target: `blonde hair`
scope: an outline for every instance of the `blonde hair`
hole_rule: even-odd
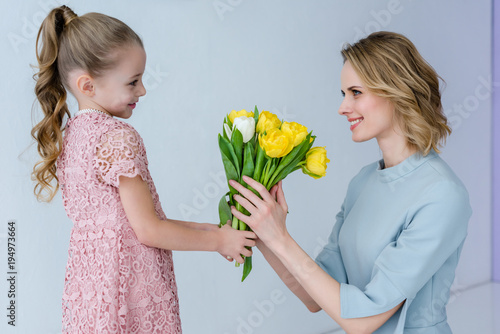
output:
[[[415,148],[419,152],[425,156],[433,149],[439,153],[438,146],[446,140],[447,135],[451,134],[451,129],[447,124],[447,118],[443,112],[439,87],[439,77],[435,71],[420,54],[412,42],[401,34],[381,31],[373,33],[352,45],[346,44],[341,52],[344,62],[349,61],[360,78],[374,94],[387,98],[392,102],[395,108],[395,119],[400,125],[409,147]]]
[[[38,200],[50,202],[59,188],[59,183],[56,172],[56,162],[61,152],[63,139],[63,121],[65,116],[71,117],[66,101],[67,96],[68,76],[70,72],[76,69],[84,70],[92,76],[97,78],[115,65],[116,57],[114,51],[121,47],[136,45],[143,47],[141,39],[133,30],[120,20],[98,13],[89,13],[78,17],[68,6],[62,6],[52,10],[44,20],[39,30],[36,42],[36,52],[38,64],[38,72],[33,76],[36,81],[35,92],[44,115],[43,119],[32,129],[31,134],[38,144],[38,151],[42,159],[33,168],[32,178],[36,182],[34,193]],[[56,184],[52,184],[55,178]]]

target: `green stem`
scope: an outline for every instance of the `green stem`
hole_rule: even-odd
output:
[[[234,229],[238,230],[242,230],[242,231],[246,230],[246,224],[240,220],[233,216],[232,227]],[[236,203],[236,209],[240,212],[242,212],[242,207],[240,203]],[[235,267],[239,267],[240,265],[240,263],[236,262],[235,263]],[[243,255],[242,257],[245,259],[245,258]]]
[[[265,165],[264,170],[265,171],[261,174],[259,182],[263,184],[264,184],[264,181],[267,177],[267,175],[269,172],[270,167],[271,163],[272,160],[268,160]]]
[[[268,174],[267,174],[263,184],[266,188],[268,191],[271,187],[269,186],[271,185],[270,181],[275,178],[275,172],[277,171],[277,167],[279,164],[279,160],[274,160],[273,158],[273,163],[270,169]]]
[[[238,229],[239,222],[238,217],[237,219],[234,215],[232,221],[232,228],[234,229]]]
[[[238,230],[245,231],[247,226],[243,221],[239,220],[237,220],[238,222],[235,228],[234,225],[234,219],[233,221],[233,228],[237,229]],[[236,203],[236,208],[239,212],[243,212],[243,208],[240,203]]]

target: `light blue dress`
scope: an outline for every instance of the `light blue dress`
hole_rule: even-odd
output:
[[[451,333],[447,320],[445,307],[449,299],[450,287],[454,281],[455,271],[467,232],[467,227],[471,212],[467,190],[450,168],[434,150],[426,156],[415,154],[396,166],[385,169],[382,160],[366,166],[350,182],[346,196],[327,244],[315,261],[328,273],[340,283],[341,317],[354,318],[376,315],[390,310],[406,299],[401,309],[374,333],[436,334]]]

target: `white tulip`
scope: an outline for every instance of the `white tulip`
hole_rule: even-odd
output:
[[[232,131],[227,123],[225,123],[223,124],[225,132],[229,140],[231,140],[232,135]]]
[[[234,119],[233,126],[233,132],[236,127],[241,133],[243,137],[243,142],[246,143],[250,140],[252,139],[255,134],[255,119],[252,117],[241,116],[239,117]]]

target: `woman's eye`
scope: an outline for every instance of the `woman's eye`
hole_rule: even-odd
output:
[[[341,90],[341,93],[342,97],[345,97],[345,92]]]
[[[355,96],[361,94],[361,92],[357,90],[352,90],[353,95]]]
[[[136,85],[138,81],[139,80],[134,80],[133,82],[129,83],[129,85],[136,86]]]

